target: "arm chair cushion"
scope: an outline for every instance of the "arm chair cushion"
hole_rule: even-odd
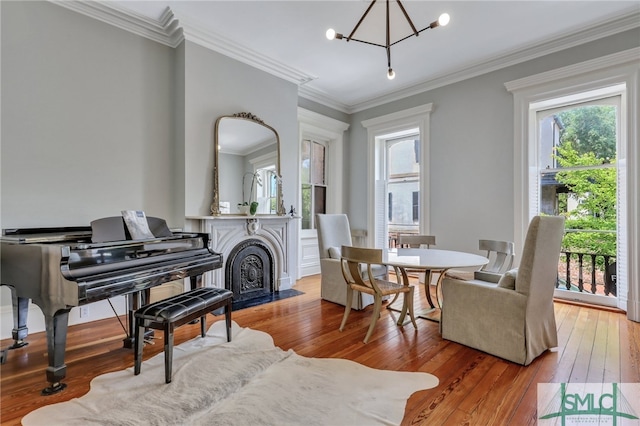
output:
[[[340,259],[341,257],[341,248],[339,247],[330,247],[329,250],[329,257],[332,259]]]
[[[498,287],[504,288],[506,289],[515,290],[517,273],[517,268],[508,271],[503,275],[498,282]]]

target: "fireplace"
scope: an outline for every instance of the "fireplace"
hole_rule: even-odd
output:
[[[231,269],[239,258],[244,257],[245,247],[248,251],[249,259],[243,263],[246,276],[245,286],[250,294],[256,291],[268,292],[272,295],[282,294],[282,291],[292,289],[297,275],[297,260],[298,242],[296,217],[274,215],[256,216],[222,215],[218,216],[197,216],[187,217],[187,229],[208,233],[210,237],[210,249],[223,255],[224,267],[205,273],[202,281],[205,286],[228,288],[235,292],[228,282],[229,278],[239,274]],[[263,264],[263,269],[257,268],[257,264]],[[262,288],[254,291],[253,286]],[[265,274],[265,267],[270,269]]]
[[[234,297],[234,302],[238,302],[267,296],[274,292],[274,266],[273,255],[268,247],[260,240],[253,238],[243,240],[232,249],[226,261],[225,272],[225,287],[233,291]]]

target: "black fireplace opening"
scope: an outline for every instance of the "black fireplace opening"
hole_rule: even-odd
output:
[[[233,248],[228,257],[225,268],[225,287],[233,292],[233,305],[232,310],[236,311],[240,309],[256,306],[278,300],[300,295],[305,293],[294,289],[288,289],[280,291],[275,291],[275,266],[272,251],[259,239],[249,239],[243,241]]]
[[[233,292],[234,302],[240,302],[260,298],[271,295],[274,291],[274,264],[272,252],[263,242],[257,239],[249,239],[241,242],[232,250],[227,259],[225,270],[225,286]]]

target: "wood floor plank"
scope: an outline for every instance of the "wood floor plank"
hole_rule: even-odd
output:
[[[599,378],[604,381],[640,382],[640,324],[627,320],[624,314],[592,308],[587,306],[555,302],[559,348],[544,353],[529,366],[523,367],[441,338],[438,323],[419,319],[417,332],[410,324],[400,327],[394,325],[398,314],[384,309],[369,344],[362,343],[371,319],[371,308],[352,312],[344,332],[338,331],[344,310],[343,306],[320,300],[319,275],[297,281],[295,288],[304,291],[303,295],[233,312],[233,319],[240,325],[269,333],[277,346],[285,350],[292,349],[301,355],[311,357],[334,357],[350,359],[372,367],[400,371],[419,371],[433,374],[440,380],[437,387],[417,392],[407,400],[403,425],[489,425],[536,425],[537,384],[541,383],[578,382]],[[1,425],[17,425],[25,414],[39,407],[81,396],[88,391],[90,381],[98,375],[131,367],[134,363],[131,350],[122,348],[123,331],[116,318],[69,327],[66,361],[68,368],[66,389],[55,396],[40,396],[40,390],[47,385],[44,372],[47,365],[45,333],[33,333],[27,339],[30,343],[27,347],[11,351],[0,375]],[[199,335],[199,324],[192,324],[178,328],[175,335],[175,345]],[[163,351],[162,340],[156,340],[157,344],[145,346],[144,360]],[[416,309],[427,308],[426,300],[419,287],[415,302]],[[1,343],[4,348],[13,342],[5,339]],[[222,319],[209,317],[209,325]],[[163,338],[159,331],[155,337]]]

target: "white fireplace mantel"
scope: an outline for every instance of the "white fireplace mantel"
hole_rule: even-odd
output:
[[[241,242],[250,239],[257,239],[267,246],[273,255],[275,276],[274,290],[278,291],[292,288],[297,277],[297,264],[296,257],[298,246],[296,217],[271,215],[258,215],[254,216],[238,215],[222,215],[218,216],[187,216],[187,230],[208,233],[211,251],[223,254],[223,267],[206,273],[204,277],[204,285],[225,288],[224,274],[226,269],[226,263],[230,253]]]

